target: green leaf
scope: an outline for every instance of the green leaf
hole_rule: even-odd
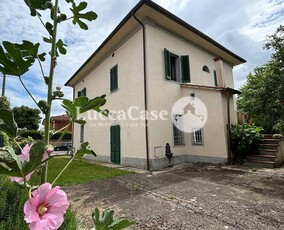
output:
[[[92,214],[93,221],[95,225],[95,229],[98,230],[119,230],[130,226],[134,224],[135,222],[136,221],[132,220],[122,217],[123,218],[114,218],[114,210],[106,209],[100,216],[99,210],[96,208]]]
[[[43,37],[43,41],[47,43],[51,43],[50,44],[52,43],[52,38],[50,36],[49,38]]]
[[[74,120],[74,122],[81,125],[85,125],[86,123],[86,121],[82,119],[78,120]]]
[[[4,47],[0,46],[0,72],[1,72],[8,75],[20,76],[27,72],[37,58],[38,58],[43,61],[44,61],[44,56],[46,55],[45,53],[39,54],[38,55],[39,43],[34,44],[28,41],[24,40],[22,44],[12,43],[5,41],[3,42],[3,46]],[[6,52],[4,50],[5,48]]]
[[[32,16],[36,16],[36,10],[45,10],[52,7],[52,1],[50,0],[24,0],[26,4],[30,9],[31,13]]]
[[[121,218],[115,218],[113,223],[109,226],[109,229],[114,230],[118,230],[126,228],[136,223],[134,220],[131,220],[127,218],[123,218],[123,217]]]
[[[52,35],[53,31],[53,25],[49,22],[48,21],[45,25],[46,28],[50,35]]]
[[[75,120],[78,124],[78,116],[81,114],[86,112],[90,110],[94,110],[98,112],[101,112],[100,107],[104,105],[106,102],[106,98],[105,100],[106,95],[101,95],[103,96],[97,97],[95,98],[90,100],[88,97],[83,96],[76,98],[75,98],[74,102],[70,100],[67,99],[63,100],[62,105],[63,108],[66,109],[66,112],[72,121],[75,122]]]
[[[81,13],[81,11],[85,10],[87,6],[87,2],[80,2],[78,6],[75,4],[74,0],[67,1],[69,4],[71,1],[72,5],[72,8],[70,8],[73,14],[73,21],[72,21],[74,25],[77,24],[78,24],[81,29],[87,30],[88,28],[88,26],[80,19],[84,19],[90,21],[94,20],[97,18],[97,14],[95,12],[91,11],[85,13]]]
[[[83,156],[81,155],[87,154],[91,154],[95,156],[96,156],[95,152],[92,150],[88,149],[89,145],[89,144],[88,142],[84,142],[83,144],[82,142],[79,148],[75,154],[76,155]]]
[[[39,141],[32,145],[30,152],[30,158],[29,162],[25,162],[22,169],[23,173],[25,176],[32,172],[39,167],[42,163],[43,155],[45,151],[45,144],[43,141]]]
[[[15,153],[12,147],[11,146],[7,146],[9,147],[0,148],[0,174],[2,174],[12,176],[21,176],[20,170],[22,169],[22,164],[19,158]]]
[[[90,110],[94,110],[99,111],[99,108],[105,104],[106,102],[106,101],[103,96],[104,101],[103,99],[102,101],[102,97],[98,97],[100,98],[95,98],[91,100],[81,107],[80,112],[83,113]]]
[[[59,39],[56,44],[57,49],[58,49],[61,54],[66,55],[67,51],[64,47],[67,47],[67,45],[65,45],[61,39]]]
[[[0,131],[2,131],[6,133],[10,138],[15,138],[17,135],[17,130],[18,128],[16,123],[14,119],[13,112],[5,109],[0,109]]]

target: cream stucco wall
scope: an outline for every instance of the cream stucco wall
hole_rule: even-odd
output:
[[[149,144],[149,156],[152,163],[156,160],[164,160],[164,147],[166,143],[170,143],[174,156],[187,156],[186,160],[194,161],[193,157],[199,157],[205,161],[215,158],[215,162],[224,162],[227,157],[227,110],[226,97],[220,92],[216,90],[183,87],[177,82],[166,80],[164,70],[164,48],[177,55],[189,55],[190,63],[191,83],[197,85],[214,86],[214,55],[158,27],[146,23],[146,35],[147,97],[148,111],[168,111],[167,120],[149,120],[148,126]],[[87,96],[91,98],[106,93],[107,104],[103,107],[115,111],[127,111],[132,105],[140,111],[144,110],[143,42],[142,28],[129,37],[121,46],[117,47],[91,72],[79,83],[75,87],[75,95],[86,86]],[[144,159],[136,166],[145,167],[146,152],[146,138],[144,121],[121,121],[114,115],[115,120],[103,122],[93,120],[92,113],[87,120],[85,128],[85,141],[89,142],[92,149],[105,160],[109,161],[110,155],[110,125],[121,124],[121,158]],[[208,119],[203,129],[204,144],[200,146],[192,145],[191,134],[185,134],[185,145],[175,147],[173,139],[173,125],[169,115],[174,103],[182,97],[190,95],[192,93],[204,102],[208,110]],[[226,87],[233,87],[232,67],[223,61],[223,79]],[[118,64],[118,90],[112,93],[110,91],[110,69]],[[80,125],[74,125],[74,144],[77,148],[80,143]],[[122,164],[136,165],[135,160],[126,162],[122,160]],[[201,69],[205,64],[209,67],[210,73],[205,72]],[[231,108],[232,123],[236,120],[236,116]],[[230,103],[233,109],[233,99]],[[157,148],[159,153],[157,157]]]
[[[191,138],[191,134],[185,134],[185,145],[181,146],[174,146],[172,122],[170,118],[166,121],[149,121],[150,158],[155,159],[154,150],[156,146],[165,146],[166,143],[170,143],[175,156],[187,154],[198,156],[204,156],[220,158],[220,161],[227,159],[227,129],[226,125],[227,109],[227,105],[221,92],[215,90],[191,88],[182,88],[178,82],[170,81],[165,79],[164,66],[164,56],[163,52],[164,48],[177,55],[189,55],[190,61],[190,67],[191,83],[198,85],[215,86],[214,83],[213,71],[215,67],[214,60],[215,56],[184,40],[158,27],[146,25],[147,61],[147,74],[149,81],[148,86],[148,104],[149,110],[165,110],[170,112],[174,103],[180,98],[184,96],[188,96],[192,93],[204,102],[208,110],[208,119],[203,129],[204,141],[204,145],[198,146],[192,144]],[[223,79],[227,87],[233,87],[232,67],[223,61]],[[203,65],[207,65],[211,73],[207,73],[202,70]],[[232,120],[234,121],[236,116],[232,110],[231,111]],[[233,101],[230,101],[231,107],[233,110]]]
[[[127,41],[112,51],[106,59],[90,73],[80,83],[75,86],[75,95],[86,86],[87,91],[87,95],[90,99],[99,95],[106,94],[107,103],[105,104],[103,108],[113,111],[126,111],[132,106],[137,106],[140,110],[144,110],[143,71],[143,67],[142,30],[139,30],[138,32],[130,36]],[[88,141],[98,156],[103,156],[106,161],[110,156],[110,125],[119,124],[121,127],[121,156],[126,157],[145,158],[146,151],[145,148],[145,127],[141,126],[136,127],[134,124],[129,121],[119,121],[114,113],[112,113],[113,120],[101,121],[103,120],[94,120],[94,112],[85,115],[87,122],[84,129],[84,141]],[[110,69],[116,65],[118,65],[118,90],[114,92],[110,92]],[[80,125],[75,124],[74,131],[74,146],[77,147],[80,145]]]

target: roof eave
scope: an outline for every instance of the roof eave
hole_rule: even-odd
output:
[[[74,86],[76,82],[71,83],[76,77],[86,66],[102,49],[115,35],[125,24],[143,5],[147,5],[162,14],[166,16],[175,22],[186,28],[205,40],[231,56],[237,60],[237,63],[233,64],[236,65],[247,62],[246,61],[246,60],[237,55],[220,44],[211,38],[195,28],[190,25],[184,21],[155,3],[149,0],[142,0],[138,2],[138,3],[123,19],[107,38],[104,41],[98,48],[84,63],[73,75],[65,84],[65,86]]]

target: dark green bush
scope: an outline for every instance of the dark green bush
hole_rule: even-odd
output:
[[[244,158],[249,154],[253,154],[257,153],[259,149],[259,145],[263,136],[261,132],[263,129],[254,125],[255,124],[251,125],[246,123],[242,124],[232,125],[231,130],[231,146],[235,159]]]
[[[30,137],[35,140],[42,140],[43,138],[41,131],[37,130],[28,130],[25,132],[21,133],[21,135],[19,136],[26,138]]]
[[[68,131],[66,131],[62,139],[63,140],[71,140],[72,136],[72,132]],[[64,132],[59,132],[55,134],[51,137],[51,140],[58,140],[62,134]]]
[[[11,229],[20,230],[29,230],[28,225],[25,223],[24,218],[23,208],[24,204],[28,198],[25,190],[20,188],[18,185],[11,182],[5,177],[0,175],[0,230],[7,230]],[[66,213],[64,217],[64,222],[59,229],[64,230],[76,230],[77,226],[75,213],[69,208]]]

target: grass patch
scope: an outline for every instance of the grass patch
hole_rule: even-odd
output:
[[[103,179],[113,178],[114,177],[134,173],[127,171],[103,166],[86,162],[81,160],[73,160],[73,161],[60,177],[55,184],[63,186],[64,185],[73,185],[81,183],[86,182]],[[69,160],[69,158],[61,157],[57,157],[49,161],[48,174],[48,182],[52,182],[61,170],[62,170]],[[31,180],[32,184],[37,184],[40,180],[39,175],[34,175]]]

